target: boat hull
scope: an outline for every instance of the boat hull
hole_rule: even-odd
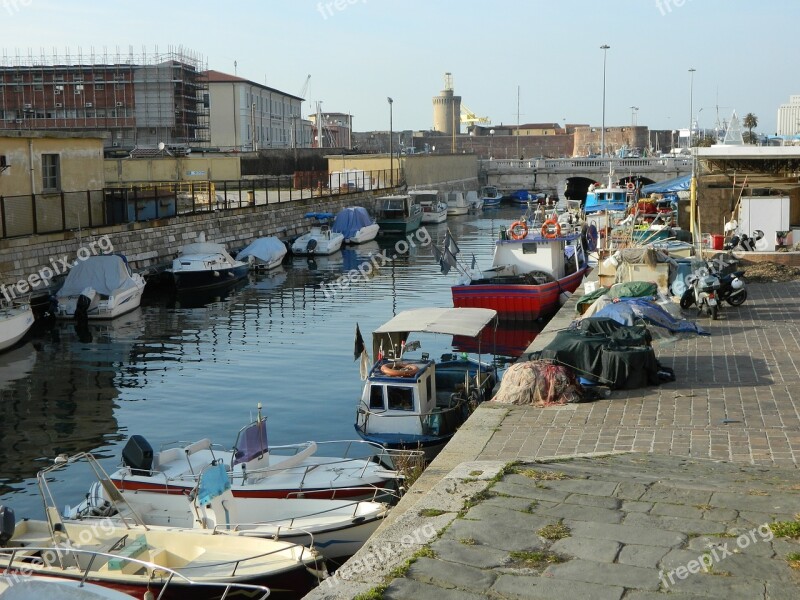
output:
[[[380,227],[378,223],[374,223],[370,225],[359,229],[354,236],[343,240],[348,244],[362,244],[374,240],[377,236],[380,230]]]
[[[423,224],[432,224],[441,223],[446,221],[448,216],[446,210],[442,211],[436,212],[431,211],[427,212],[423,212],[422,221]]]
[[[410,233],[416,230],[420,227],[422,220],[422,214],[421,212],[406,219],[391,219],[377,220],[382,232],[393,234],[403,234]]]
[[[173,271],[173,279],[176,287],[179,291],[209,289],[224,287],[232,284],[246,277],[249,269],[247,263],[242,265],[228,268],[209,270]]]
[[[34,322],[34,315],[29,305],[0,309],[0,337],[0,351],[4,350],[11,347],[23,338],[31,328]]]
[[[539,285],[530,285],[510,283],[484,283],[452,286],[452,293],[454,307],[486,308],[496,310],[502,320],[530,321],[549,316],[557,312],[560,306],[560,295],[564,292],[573,293],[579,286],[588,270],[587,266],[570,275],[555,281]]]
[[[144,282],[141,287],[137,287],[114,299],[113,305],[109,306],[107,301],[103,301],[97,306],[87,311],[86,316],[89,320],[106,320],[115,318],[131,312],[140,306],[144,288]],[[56,316],[59,318],[74,318],[77,304],[79,296],[70,296],[63,298],[59,298]]]
[[[365,433],[357,424],[355,427],[356,431],[364,440],[379,444],[389,449],[396,450],[419,450],[423,451],[426,462],[431,461],[444,447],[452,438],[455,432],[442,436],[388,433]],[[463,421],[457,425],[463,424]]]

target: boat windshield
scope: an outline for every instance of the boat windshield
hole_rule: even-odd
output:
[[[234,448],[234,455],[231,466],[242,463],[246,463],[262,456],[268,451],[266,423],[266,419],[260,419],[243,428],[239,433]]]
[[[413,394],[413,389],[408,387],[386,386],[388,405],[388,410],[396,410],[413,411],[414,409]]]

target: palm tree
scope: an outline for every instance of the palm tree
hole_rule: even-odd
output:
[[[758,120],[757,116],[752,113],[747,113],[743,119],[744,126],[748,128],[749,133],[748,137],[748,141],[752,144],[754,141],[752,130],[758,125]]]

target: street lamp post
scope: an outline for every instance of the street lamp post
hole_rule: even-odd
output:
[[[689,138],[688,145],[690,149],[692,146],[692,141],[693,119],[693,76],[697,69],[691,68],[688,71],[690,75],[690,110],[689,133]]]
[[[632,113],[631,116],[631,123],[632,127],[636,127],[637,125],[637,114],[636,114],[639,109],[639,108],[635,106],[631,106]]]
[[[495,133],[495,129],[490,129],[489,134],[490,132],[490,140],[489,155],[489,159],[492,159],[492,149],[493,137]]]
[[[602,111],[602,119],[601,142],[601,158],[605,157],[605,118],[606,96],[606,64],[607,50],[610,49],[610,45],[605,44],[600,47],[604,52],[603,67],[603,88]]]
[[[391,97],[387,97],[388,102],[390,111],[390,118],[389,141],[389,146],[390,168],[390,185],[392,188],[394,183],[393,172],[393,146],[392,142],[393,140],[392,117],[392,110],[393,100]]]

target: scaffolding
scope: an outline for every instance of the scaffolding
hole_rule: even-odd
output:
[[[169,46],[163,54],[156,46],[151,52],[144,48],[138,53],[130,45],[126,53],[118,47],[112,51],[105,47],[100,52],[93,49],[61,52],[29,49],[25,52],[2,50],[0,56],[0,130],[23,129],[74,131],[109,131],[111,136],[106,145],[113,147],[155,146],[161,143],[174,146],[203,146],[209,143],[209,118],[208,87],[204,74],[208,65],[200,54],[179,46]]]

